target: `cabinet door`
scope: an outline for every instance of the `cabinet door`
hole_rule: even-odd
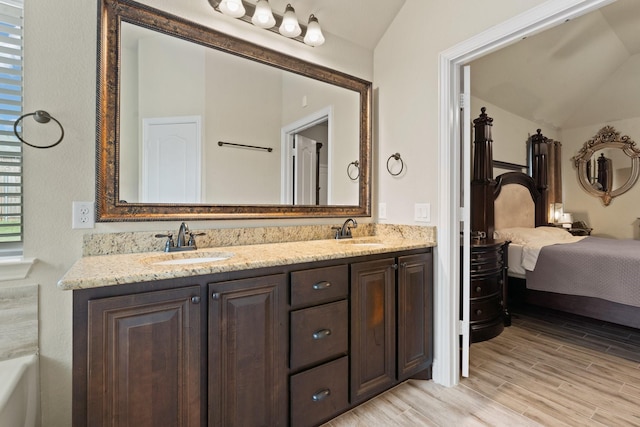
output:
[[[166,425],[183,426],[201,426],[201,321],[200,286],[193,286],[184,288],[105,298],[88,301],[88,387],[87,426],[134,426],[138,427]]]
[[[363,401],[388,388],[395,382],[396,351],[395,346],[395,259],[391,258],[370,262],[354,263],[351,267],[351,402],[355,403]]]
[[[400,257],[398,261],[399,266],[398,275],[398,321],[397,327],[398,339],[398,380],[402,381],[428,368],[432,362],[433,346],[432,341],[433,331],[432,264],[432,253],[427,253],[412,256]]]
[[[209,426],[231,427],[236,426],[285,426],[287,419],[287,330],[286,275],[281,274],[256,278],[209,284]]]

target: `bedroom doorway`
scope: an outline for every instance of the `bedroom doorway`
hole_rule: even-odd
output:
[[[436,311],[435,349],[439,349],[435,356],[439,363],[434,363],[433,377],[436,382],[448,386],[457,385],[461,372],[460,335],[465,326],[460,320],[460,283],[461,279],[460,234],[464,226],[465,206],[469,207],[470,197],[468,191],[459,197],[463,170],[461,149],[462,129],[465,124],[455,111],[460,111],[463,101],[461,86],[463,66],[487,54],[498,50],[523,38],[545,30],[614,2],[616,0],[549,0],[543,4],[498,25],[441,53],[439,60],[439,135],[439,148],[440,164],[452,165],[447,173],[442,174],[439,184],[440,202],[438,240],[438,258],[436,270],[436,307],[442,307]],[[468,249],[470,243],[468,232],[463,237],[463,248]]]

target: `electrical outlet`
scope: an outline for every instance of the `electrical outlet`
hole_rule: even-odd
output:
[[[387,219],[387,207],[386,203],[379,203],[378,210],[378,219]]]
[[[430,222],[430,204],[428,203],[416,203],[415,206],[415,211],[414,220],[417,222]]]
[[[74,201],[72,204],[72,229],[81,229],[94,228],[94,202],[82,202]]]

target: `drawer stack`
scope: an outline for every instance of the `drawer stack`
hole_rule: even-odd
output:
[[[488,340],[498,335],[504,330],[504,326],[509,324],[508,313],[506,306],[506,282],[507,250],[509,242],[493,242],[489,243],[475,243],[471,245],[470,288],[470,335],[472,343]]]
[[[348,395],[349,362],[348,358],[349,322],[348,307],[348,265],[328,267],[291,272],[290,352],[289,365],[290,370],[291,422],[292,426],[313,426],[331,418],[343,411],[349,406]]]

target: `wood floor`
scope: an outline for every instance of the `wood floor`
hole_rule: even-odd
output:
[[[462,379],[458,386],[449,388],[437,385],[432,381],[408,381],[343,415],[330,421],[324,427],[432,426],[640,426],[640,331],[583,318],[552,312],[538,313],[524,308],[513,315],[513,325],[492,340],[472,345],[470,355],[470,377]]]

